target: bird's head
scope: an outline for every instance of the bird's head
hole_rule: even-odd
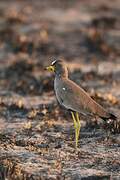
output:
[[[66,66],[66,63],[62,60],[55,60],[51,63],[52,64],[45,69],[49,70],[47,71],[54,72],[56,76],[63,77],[68,77],[68,70]]]

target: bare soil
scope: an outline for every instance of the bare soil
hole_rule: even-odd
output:
[[[113,1],[109,0],[104,1],[94,0],[80,0],[58,1],[46,0],[42,1],[38,0],[10,0],[1,0],[0,3],[0,180],[38,180],[43,179],[88,180],[120,180],[120,134],[114,134],[109,132],[101,119],[90,116],[80,116],[82,126],[80,136],[78,151],[75,151],[74,132],[73,123],[69,113],[57,103],[54,93],[53,86],[54,75],[47,72],[43,69],[55,58],[62,57],[67,62],[69,70],[69,77],[86,90],[93,98],[107,109],[115,114],[119,120],[120,114],[120,0]]]

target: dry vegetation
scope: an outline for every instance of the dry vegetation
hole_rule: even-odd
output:
[[[53,87],[53,82],[54,76],[45,71],[44,67],[51,62],[51,58],[61,56],[67,61],[70,71],[70,78],[80,85],[89,92],[91,96],[109,110],[113,112],[120,118],[120,0],[112,1],[108,0],[104,1],[90,0],[83,1],[75,0],[66,1],[38,0],[10,0],[0,1],[0,180],[32,180],[48,179],[87,180],[120,180],[120,134],[111,134],[105,127],[104,123],[99,118],[96,123],[95,117],[81,116],[82,126],[79,144],[79,150],[75,153],[74,144],[74,134],[73,123],[69,113],[57,104],[54,94]]]

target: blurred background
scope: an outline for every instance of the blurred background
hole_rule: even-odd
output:
[[[0,150],[0,176],[2,180],[6,177],[13,179],[24,174],[25,177],[42,177],[46,175],[47,178],[53,177],[54,178],[61,177],[77,179],[94,175],[99,178],[104,177],[109,179],[111,175],[112,170],[113,176],[119,178],[120,167],[119,162],[120,155],[118,151],[119,136],[112,136],[109,142],[105,141],[106,132],[97,124],[93,118],[89,117],[82,117],[82,128],[80,144],[84,156],[80,157],[75,154],[72,159],[70,154],[74,151],[74,132],[72,120],[67,111],[58,106],[54,95],[53,86],[54,75],[49,73],[44,70],[45,66],[49,65],[55,58],[61,58],[66,61],[69,69],[69,77],[82,87],[89,92],[91,96],[105,107],[120,117],[120,0],[34,0],[1,0],[0,3],[0,141],[1,145]],[[106,157],[106,149],[101,145],[104,144],[108,149],[111,147],[110,151]],[[91,158],[94,148],[94,153],[98,152],[95,158]],[[97,133],[91,136],[94,127]],[[116,153],[115,160],[111,155]],[[18,165],[19,174],[15,169]],[[112,146],[114,141],[115,148]],[[59,151],[63,153],[60,156]],[[30,162],[32,158],[34,163]],[[43,157],[39,156],[43,153]],[[92,166],[87,166],[89,163]],[[86,158],[88,163],[86,164]]]

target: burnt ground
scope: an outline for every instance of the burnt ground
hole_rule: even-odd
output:
[[[41,179],[94,180],[120,180],[120,134],[113,134],[106,130],[104,123],[98,117],[97,121],[91,116],[81,116],[81,122],[82,126],[80,136],[78,152],[75,152],[74,131],[72,119],[68,112],[58,105],[54,95],[53,86],[54,75],[50,74],[44,70],[44,67],[50,63],[55,57],[61,57],[65,59],[68,64],[70,72],[70,78],[87,90],[94,99],[120,118],[120,0],[113,1],[109,0],[104,1],[90,0],[78,1],[80,0],[58,1],[46,0],[42,1],[36,0],[10,0],[1,0],[0,3],[0,180],[20,180],[24,179],[37,180]]]

